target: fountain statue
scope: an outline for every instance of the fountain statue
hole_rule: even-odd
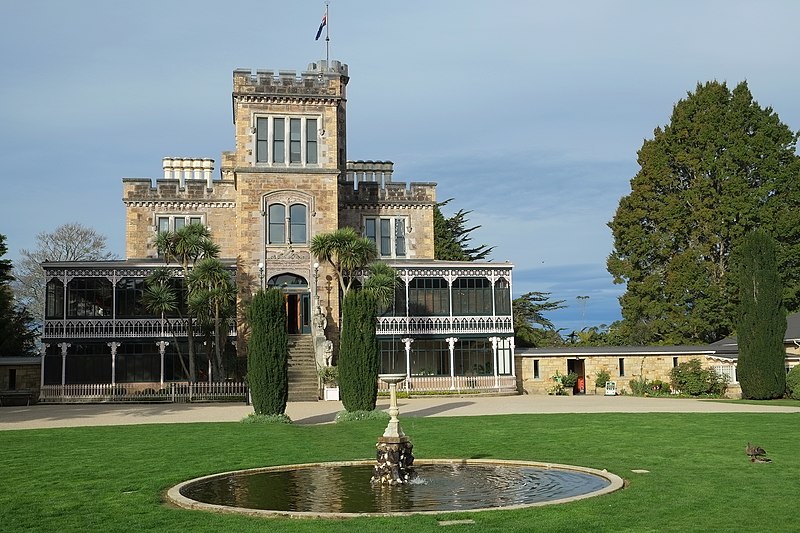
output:
[[[399,411],[397,400],[397,384],[401,382],[406,378],[406,374],[382,374],[378,377],[389,385],[390,395],[390,406],[389,410],[390,420],[384,433],[378,440],[376,447],[376,462],[371,480],[372,483],[391,485],[405,484],[415,477],[413,466],[414,458],[412,452],[413,447],[408,436],[406,436],[400,426],[398,417]]]

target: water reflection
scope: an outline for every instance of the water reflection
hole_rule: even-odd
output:
[[[208,479],[187,485],[180,491],[184,496],[202,502],[244,508],[299,512],[344,513],[382,513],[386,512],[462,510],[541,502],[585,494],[599,490],[611,484],[606,478],[583,472],[517,465],[476,464],[422,464],[416,466],[418,480],[413,484],[390,486],[370,483],[372,465],[315,465],[276,471],[235,473]]]

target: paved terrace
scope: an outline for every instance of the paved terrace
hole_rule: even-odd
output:
[[[612,412],[624,413],[667,412],[679,413],[766,412],[776,413],[800,412],[800,407],[759,405],[676,398],[645,398],[629,396],[608,397],[599,395],[567,396],[524,395],[499,397],[440,397],[399,399],[401,417],[471,416],[503,414],[607,413]],[[25,407],[0,407],[0,430],[29,429],[86,426],[210,422],[236,422],[252,412],[252,407],[239,403],[207,403],[203,404],[97,404],[37,405]],[[289,402],[286,412],[295,423],[304,424],[332,423],[336,413],[343,409],[340,402]],[[377,407],[388,410],[388,399],[380,399]]]

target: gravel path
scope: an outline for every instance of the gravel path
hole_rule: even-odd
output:
[[[500,397],[439,397],[404,399],[399,400],[401,416],[472,416],[497,414],[552,413],[663,412],[689,413],[694,412],[800,412],[800,408],[764,405],[754,405],[674,398],[644,398],[629,396],[606,397],[593,395],[577,396],[550,396],[525,395]],[[206,404],[101,404],[37,405],[26,407],[0,407],[0,430],[29,429],[84,426],[238,421],[253,411],[252,407],[239,403],[210,403]],[[286,412],[295,423],[306,424],[331,423],[342,406],[340,402],[289,402]],[[378,408],[388,409],[388,400],[379,400]]]

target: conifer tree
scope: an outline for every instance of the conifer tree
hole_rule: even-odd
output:
[[[343,316],[340,343],[340,356],[338,366],[338,377],[341,399],[346,411],[370,411],[375,409],[377,394],[377,382],[379,366],[379,350],[375,332],[376,314],[376,298],[369,290],[349,291],[343,302]]]
[[[461,209],[447,219],[443,214],[440,208],[448,204],[453,198],[437,204],[434,209],[434,252],[436,260],[465,261],[477,261],[486,259],[494,248],[483,244],[476,246],[470,244],[471,238],[470,233],[482,226],[467,227],[467,215],[471,212]]]
[[[739,352],[737,371],[743,397],[751,399],[769,399],[781,397],[785,390],[786,383],[784,338],[787,324],[785,311],[782,300],[782,285],[778,274],[775,242],[764,231],[756,230],[746,236],[738,251],[739,283],[740,297],[737,320],[737,337]]]
[[[714,342],[732,333],[735,318],[738,280],[729,257],[749,230],[761,228],[777,240],[779,268],[784,286],[784,302],[789,310],[800,309],[800,209],[800,159],[796,153],[797,134],[784,124],[772,109],[759,106],[744,81],[730,91],[725,83],[713,82],[702,84],[675,105],[669,125],[655,129],[652,139],[645,140],[638,153],[639,171],[631,181],[631,193],[622,198],[610,226],[615,246],[606,264],[616,283],[626,283],[626,292],[620,299],[623,319],[618,334],[641,343],[677,344]]]
[[[288,338],[283,294],[278,289],[270,288],[265,291],[259,291],[253,298],[247,312],[251,333],[248,345],[248,383],[250,388],[255,414],[272,415],[284,414],[288,397]]]
[[[25,307],[18,305],[15,301],[13,293],[9,285],[15,278],[11,275],[12,265],[10,260],[0,259],[0,356],[22,356],[35,355],[35,343],[37,331],[32,318]],[[7,247],[5,243],[5,235],[0,234],[0,258],[7,254]]]

